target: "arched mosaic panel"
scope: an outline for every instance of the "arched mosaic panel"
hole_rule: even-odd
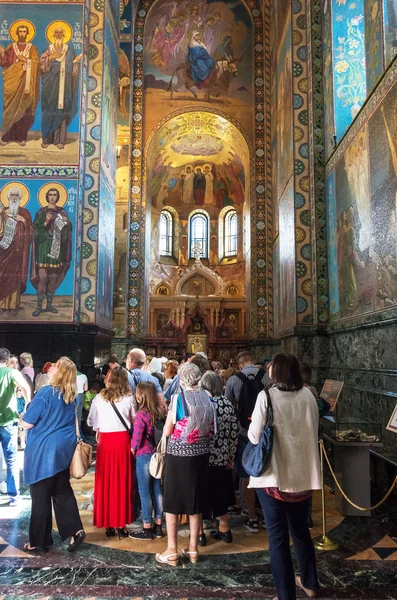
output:
[[[259,1],[250,0],[244,3],[252,19],[254,55],[254,94],[255,100],[254,123],[254,161],[252,179],[254,192],[251,198],[251,240],[255,240],[251,250],[252,277],[251,306],[251,337],[266,337],[268,330],[267,303],[267,276],[266,263],[269,226],[268,228],[266,209],[266,174],[270,172],[268,144],[270,122],[269,103],[265,103],[265,81],[268,77],[264,70],[264,60],[269,53],[268,42],[264,42],[262,16]],[[145,294],[147,294],[147,284],[145,280],[145,247],[146,201],[144,194],[143,132],[142,121],[144,114],[143,89],[143,58],[145,25],[150,8],[156,3],[152,0],[142,0],[138,6],[134,34],[133,110],[132,121],[132,168],[129,249],[128,327],[129,336],[139,337],[144,334],[145,322]],[[191,110],[203,110],[201,106]]]

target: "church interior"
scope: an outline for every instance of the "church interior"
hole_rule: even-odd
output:
[[[181,361],[185,355],[201,352],[227,369],[240,351],[248,350],[258,365],[278,352],[290,352],[312,367],[312,386],[333,398],[331,419],[321,419],[326,448],[342,488],[362,509],[349,505],[324,464],[324,503],[320,492],[313,495],[313,540],[325,535],[336,541],[339,548],[316,550],[319,578],[325,599],[397,599],[397,488],[381,503],[397,475],[397,1],[389,0],[0,0],[0,344],[16,355],[30,351],[37,373],[48,362],[68,355],[91,382],[113,352],[121,365],[132,348],[142,348],[147,356]],[[92,525],[93,467],[84,478],[72,484],[87,536],[80,554],[67,556],[59,538],[49,554],[34,556],[23,550],[28,528],[30,501],[28,487],[21,482],[22,504],[9,508],[7,496],[0,494],[0,599],[96,599],[173,600],[234,599],[271,600],[274,596],[266,529],[254,535],[244,530],[241,514],[230,517],[235,541],[229,547],[213,541],[202,549],[202,560],[178,570],[164,569],[153,561],[162,540],[146,543],[106,538]],[[188,538],[188,530],[181,527],[180,536]],[[17,454],[21,470],[24,452]]]

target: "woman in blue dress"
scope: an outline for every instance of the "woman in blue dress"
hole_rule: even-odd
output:
[[[54,370],[49,369],[50,383],[39,390],[28,407],[22,422],[23,427],[29,430],[25,452],[24,477],[25,484],[29,484],[32,504],[29,532],[29,541],[23,548],[29,552],[47,551],[53,543],[52,534],[52,503],[53,505],[59,533],[63,540],[70,538],[68,550],[73,553],[83,541],[85,536],[76,501],[70,482],[69,468],[76,446],[76,386],[77,372],[75,364],[69,358],[63,357],[56,364]]]
[[[204,43],[200,39],[201,32],[195,29],[192,33],[191,39],[189,43],[188,54],[188,60],[191,66],[191,77],[193,80],[196,87],[201,88],[207,81],[214,69],[216,62],[209,54]]]

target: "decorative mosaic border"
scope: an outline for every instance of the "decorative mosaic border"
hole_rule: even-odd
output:
[[[76,236],[75,267],[74,300],[74,321],[78,322],[80,313],[81,277],[81,264],[82,256],[81,249],[83,241],[83,213],[84,187],[82,183],[84,180],[85,160],[84,151],[84,142],[86,135],[86,121],[83,117],[86,115],[87,103],[88,60],[87,51],[89,39],[88,27],[84,26],[83,30],[84,34],[83,47],[84,51],[82,65],[81,115],[80,136],[80,162],[78,170],[78,178],[79,182],[78,189],[78,201],[76,227],[77,227]],[[89,2],[87,1],[84,8],[84,24],[89,23]]]
[[[78,167],[72,166],[44,166],[40,165],[35,167],[29,166],[25,166],[17,167],[19,166],[5,167],[7,166],[0,167],[0,177],[8,178],[13,177],[35,177],[36,179],[53,177],[72,178],[77,178],[79,173]],[[83,107],[82,110],[81,108],[83,115]]]
[[[101,124],[102,86],[103,58],[104,54],[103,45],[105,0],[91,0],[91,10],[88,21],[89,32],[87,90],[87,108],[85,116],[86,132],[84,146],[84,174],[82,183],[84,196],[82,217],[83,225],[83,241],[81,245],[81,259],[80,304],[79,321],[83,323],[95,322],[96,280],[97,268],[99,207],[99,177],[100,155]]]
[[[359,131],[369,119],[383,98],[396,82],[397,78],[397,57],[396,57],[370,97],[363,106],[340,143],[331,157],[326,166],[326,178],[329,175],[341,158],[352,141]]]
[[[311,218],[310,201],[309,130],[308,92],[310,87],[308,83],[308,56],[306,18],[306,0],[292,0],[292,50],[293,72],[293,112],[294,166],[295,229],[296,275],[296,298],[297,324],[311,324],[313,320],[312,270]]]
[[[312,234],[315,241],[312,248],[313,314],[315,323],[326,324],[329,319],[327,240],[324,154],[324,134],[323,75],[323,68],[322,55],[323,51],[322,34],[322,0],[313,0],[307,2],[307,25],[312,33],[308,38],[309,100],[309,142],[311,171],[310,176],[310,187]]]
[[[253,25],[254,53],[255,137],[255,173],[253,179],[257,196],[251,197],[251,240],[252,254],[251,337],[265,337],[267,333],[267,289],[266,266],[267,246],[265,185],[267,171],[264,165],[271,159],[264,138],[270,138],[270,104],[264,102],[264,59],[266,51],[263,44],[263,24],[260,6],[257,0],[248,0],[245,4],[251,16]],[[129,336],[140,337],[145,334],[145,302],[147,291],[147,284],[145,280],[146,202],[143,192],[142,134],[143,98],[143,47],[145,22],[149,10],[157,0],[141,0],[138,6],[134,30],[134,57],[132,129],[131,133],[132,147],[132,164],[129,248],[128,325]]]
[[[264,87],[264,97],[266,122],[264,144],[264,157],[265,191],[264,214],[266,225],[266,238],[264,244],[258,242],[251,248],[252,258],[252,271],[254,271],[255,263],[258,270],[258,282],[266,291],[267,304],[265,307],[257,306],[257,301],[252,303],[252,313],[251,318],[253,322],[259,321],[256,337],[271,337],[273,333],[273,209],[272,186],[272,160],[271,137],[271,49],[271,0],[262,0],[263,12],[263,21],[264,45],[263,56],[264,64],[263,69],[265,82]],[[251,287],[251,296],[254,297],[254,291]]]

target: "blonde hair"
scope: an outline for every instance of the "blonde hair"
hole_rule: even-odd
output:
[[[155,387],[153,383],[149,382],[140,382],[136,387],[136,398],[139,403],[139,410],[146,410],[150,414],[152,423],[154,426],[155,421],[164,417],[164,409],[159,406],[158,400]]]
[[[118,366],[113,368],[109,373],[106,383],[106,389],[102,390],[101,393],[102,398],[107,402],[118,402],[123,396],[132,396],[132,391],[130,387],[126,370],[122,367]]]
[[[66,404],[69,404],[76,399],[77,391],[77,372],[76,365],[67,357],[61,357],[56,364],[56,371],[51,378],[50,383],[53,387],[58,388],[63,395],[63,398]]]
[[[25,352],[20,355],[20,361],[24,367],[27,366],[33,367],[33,359],[31,353],[30,353]]]

